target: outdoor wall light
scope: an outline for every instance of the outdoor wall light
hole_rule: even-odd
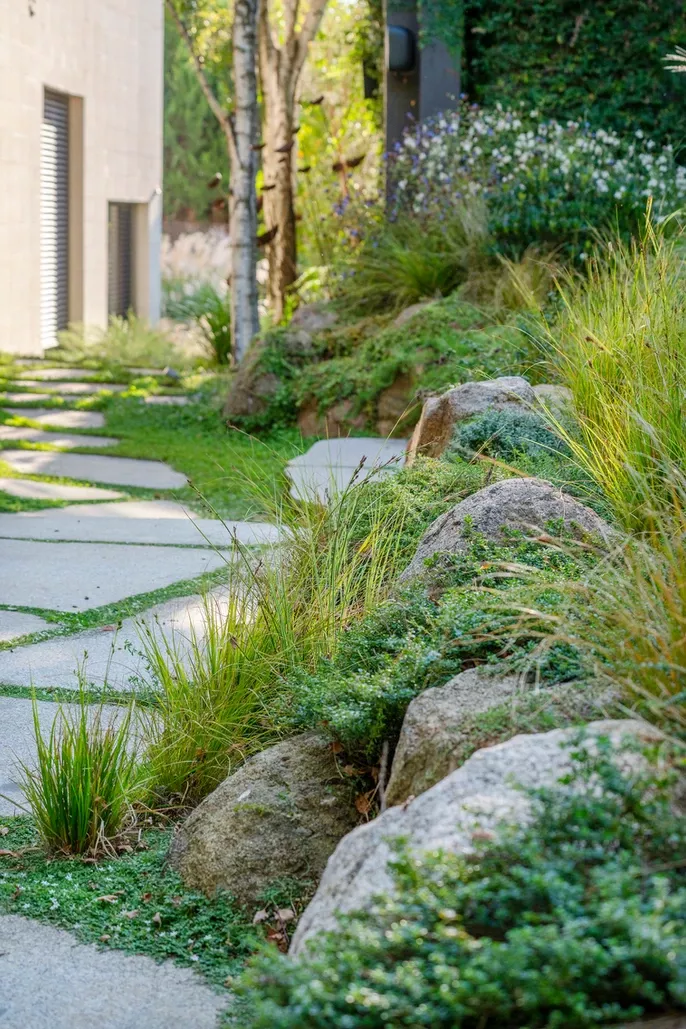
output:
[[[387,30],[387,37],[388,71],[404,73],[412,71],[415,66],[415,53],[416,49],[414,33],[410,29],[395,25],[388,25]]]

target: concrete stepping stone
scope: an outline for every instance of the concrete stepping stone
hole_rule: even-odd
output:
[[[0,817],[25,813],[21,809],[24,799],[19,783],[19,762],[34,768],[36,761],[36,745],[31,698],[0,697]],[[39,700],[37,704],[41,736],[47,740],[58,712],[58,704]],[[125,714],[125,708],[115,705],[102,707],[104,724],[116,724]],[[68,711],[77,712],[77,706],[65,705]],[[0,1027],[4,1024],[1,1019],[2,1001],[0,996]],[[94,716],[98,709],[96,704],[93,708]],[[132,741],[136,739],[134,730]]]
[[[95,429],[102,428],[105,423],[104,415],[100,412],[66,409],[23,408],[9,407],[4,409],[5,413],[13,417],[29,419],[41,425],[50,425],[62,428],[84,428]]]
[[[103,950],[92,944],[82,944],[69,932],[14,915],[0,916],[0,981],[3,987],[0,1002],[0,1029],[126,1029],[217,1029],[219,1014],[229,1001],[206,984],[194,970],[178,966],[170,961],[159,964],[149,957],[128,955],[114,950]]]
[[[19,440],[29,442],[46,444],[66,448],[89,447],[105,447],[117,445],[121,440],[111,437],[69,433],[42,430],[26,426],[20,426],[0,425],[0,440]]]
[[[166,547],[104,543],[46,542],[21,539],[3,539],[0,543],[0,604],[67,612],[84,611],[160,589],[182,580],[192,579],[221,567],[225,562],[225,556],[211,549]]]
[[[342,492],[353,483],[358,484],[371,478],[395,474],[405,463],[406,440],[389,440],[381,438],[352,438],[321,440],[314,444],[306,453],[291,460],[286,467],[286,473],[291,481],[291,494],[298,499],[308,500],[316,499],[325,504],[331,495]]]
[[[50,388],[46,396],[55,396],[87,395],[96,394],[101,391],[118,392],[122,392],[129,388],[126,384],[83,382],[63,382]],[[40,388],[43,384],[38,381],[27,381],[22,381],[22,385],[35,388]]]
[[[34,366],[24,372],[20,373],[20,379],[31,379],[43,381],[58,381],[63,380],[80,381],[84,381],[92,379],[99,373],[94,370],[90,370],[78,368],[53,367],[47,368],[42,368]]]
[[[172,406],[186,406],[189,402],[189,397],[184,395],[150,395],[145,398],[145,403],[149,405]]]
[[[408,440],[401,440],[370,437],[349,437],[325,440],[321,440],[311,446],[308,451],[291,460],[288,466],[357,467],[364,458],[366,466],[377,466],[392,460],[403,458]]]
[[[35,392],[0,392],[0,403],[10,403],[14,404],[19,403],[32,403],[49,401],[53,398],[51,394],[43,392],[39,393]]]
[[[0,478],[0,491],[16,497],[27,499],[50,500],[93,501],[115,500],[124,495],[116,491],[102,488],[82,486],[73,486],[37,480],[10,478]]]
[[[226,604],[226,591],[214,591],[205,603],[199,596],[176,599],[156,605],[143,614],[124,619],[120,627],[108,626],[0,651],[0,683],[21,687],[79,689],[78,669],[82,669],[87,683],[97,689],[106,685],[109,690],[130,692],[149,678],[141,642],[141,624],[147,625],[159,639],[167,638],[181,658],[189,652],[188,642],[194,632],[201,638],[204,634],[206,603],[213,604],[220,615]]]
[[[50,623],[35,615],[14,611],[8,611],[0,609],[0,642],[8,642],[32,633],[51,627]]]
[[[154,489],[172,489],[185,487],[187,483],[186,477],[162,462],[127,458],[22,450],[7,450],[2,452],[2,460],[20,474],[29,475],[39,475],[123,486],[133,486]]]
[[[55,510],[24,512],[16,514],[0,514],[0,538],[62,540],[89,542],[138,543],[160,544],[175,546],[230,547],[234,537],[244,545],[272,543],[278,539],[278,529],[266,523],[232,522],[201,518],[185,509],[183,505],[167,501],[130,501],[93,505],[75,505]]]

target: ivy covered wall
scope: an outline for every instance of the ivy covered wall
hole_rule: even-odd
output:
[[[564,119],[584,120],[624,132],[642,130],[657,141],[686,146],[686,75],[674,75],[665,71],[662,58],[678,43],[686,46],[686,2],[682,0],[473,0],[460,0],[464,25],[464,45],[462,59],[462,87],[472,99],[486,106],[520,100],[533,109]],[[446,10],[455,11],[458,0],[429,0],[430,5],[445,4]]]

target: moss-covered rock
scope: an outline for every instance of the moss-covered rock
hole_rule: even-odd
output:
[[[170,862],[190,887],[211,895],[220,890],[228,890],[243,904],[257,904],[265,888],[276,880],[285,878],[317,880],[339,840],[355,825],[357,819],[351,782],[339,772],[329,743],[314,734],[305,734],[268,748],[250,758],[239,770],[229,777],[192,812],[176,833],[170,849]]]
[[[454,296],[422,306],[400,325],[390,322],[389,315],[354,319],[342,312],[334,323],[321,318],[301,324],[296,318],[288,328],[275,328],[254,344],[233,379],[225,410],[227,419],[249,431],[262,431],[278,425],[298,423],[304,435],[339,435],[363,431],[400,436],[408,434],[418,419],[424,394],[443,390],[449,385],[516,372],[524,360],[525,337],[514,323],[506,323]]]

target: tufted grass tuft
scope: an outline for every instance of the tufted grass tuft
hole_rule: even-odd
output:
[[[141,785],[135,748],[131,746],[132,708],[125,709],[118,721],[107,721],[102,705],[92,706],[83,691],[74,705],[59,706],[47,739],[42,736],[37,700],[33,699],[33,718],[37,755],[35,766],[20,762],[20,782],[42,842],[49,852],[67,854],[101,854],[123,829],[130,816],[132,804],[140,793]]]

